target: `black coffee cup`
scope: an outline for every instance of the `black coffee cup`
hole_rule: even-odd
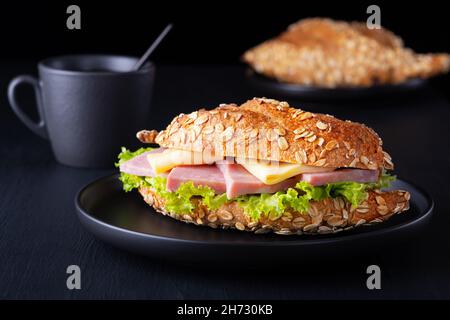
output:
[[[115,160],[120,147],[134,144],[136,131],[143,129],[150,114],[150,105],[155,68],[150,62],[137,71],[130,71],[139,58],[108,55],[72,55],[45,59],[38,64],[39,79],[24,74],[15,78],[9,83],[8,96],[12,109],[28,128],[41,137],[49,139],[56,159],[62,164],[79,167],[96,167],[111,166]],[[28,83],[35,89],[38,112],[40,118],[38,122],[32,121],[22,110],[16,100],[15,92],[18,85]]]

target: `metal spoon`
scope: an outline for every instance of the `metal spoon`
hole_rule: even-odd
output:
[[[165,28],[160,34],[157,38],[150,46],[137,63],[133,66],[132,71],[136,71],[140,69],[144,64],[163,39],[172,28],[173,24],[168,24]]]

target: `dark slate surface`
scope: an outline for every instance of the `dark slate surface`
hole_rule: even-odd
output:
[[[1,63],[0,88],[3,93],[0,97],[0,298],[158,298],[189,299],[226,298],[281,299],[304,298],[450,298],[450,232],[449,176],[450,105],[444,91],[447,86],[445,79],[428,86],[413,96],[382,97],[368,101],[352,100],[339,104],[304,102],[288,99],[291,104],[305,108],[363,122],[372,127],[383,137],[385,146],[395,161],[397,174],[423,187],[433,196],[436,202],[435,214],[429,227],[409,241],[389,246],[381,252],[368,247],[366,254],[328,261],[307,261],[306,265],[281,267],[268,256],[265,269],[246,271],[228,261],[221,270],[208,266],[187,267],[137,256],[103,244],[82,228],[75,214],[73,200],[76,190],[91,180],[114,171],[113,167],[106,169],[76,169],[57,164],[53,158],[49,143],[30,133],[10,111],[5,94],[8,81],[16,74],[35,72],[34,64],[10,61]],[[223,102],[240,102],[255,96],[271,96],[248,86],[241,66],[162,66],[158,68],[152,108],[153,116],[148,121],[148,128],[161,129],[174,115],[205,106],[213,106]],[[365,268],[371,264],[378,264],[382,270],[382,291],[367,291]],[[66,267],[72,264],[80,265],[82,272],[82,290],[69,291],[66,287]]]

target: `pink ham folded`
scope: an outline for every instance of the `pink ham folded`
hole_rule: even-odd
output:
[[[299,180],[299,176],[291,178],[273,185],[266,185],[250,173],[241,165],[227,162],[217,163],[217,165],[222,172],[226,182],[226,192],[229,199],[242,195],[249,194],[270,193],[274,193],[278,191],[287,189],[294,186]]]
[[[309,183],[314,186],[318,186],[331,183],[342,182],[355,182],[364,183],[377,182],[379,174],[378,170],[347,169],[336,170],[336,171],[316,173],[306,173],[301,175],[301,181],[305,181]]]
[[[226,183],[223,175],[221,171],[214,165],[188,165],[184,166],[180,166],[173,168],[167,177],[167,183],[166,188],[170,191],[176,191],[182,183],[192,181],[195,186],[207,186],[211,188],[218,194],[225,193],[226,191]]]
[[[121,164],[119,168],[121,172],[134,175],[141,176],[147,176],[152,177],[155,175],[147,159],[147,155],[153,153],[157,153],[162,152],[165,148],[159,148],[151,151],[145,152]]]

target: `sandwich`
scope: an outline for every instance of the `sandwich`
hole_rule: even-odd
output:
[[[450,56],[446,54],[418,54],[408,48],[404,47],[402,39],[386,29],[368,29],[365,23],[355,22],[350,23],[320,18],[303,19],[291,25],[288,29],[276,37],[268,40],[245,52],[242,59],[258,73],[282,82],[327,88],[344,87],[364,87],[382,84],[397,84],[413,79],[430,77],[437,74],[447,72],[450,67]]]
[[[137,190],[146,202],[158,212],[178,220],[201,226],[248,231],[258,234],[272,232],[283,235],[300,234],[334,233],[360,226],[380,223],[408,209],[410,194],[403,190],[382,191],[396,178],[387,172],[393,169],[392,158],[382,149],[382,141],[374,131],[363,124],[340,120],[330,115],[318,114],[290,107],[288,103],[266,98],[254,98],[239,106],[235,104],[222,104],[211,110],[200,109],[189,114],[179,114],[163,131],[143,130],[137,133],[138,140],[155,147],[144,147],[132,152],[123,147],[117,165],[120,169],[120,177],[125,191]]]

